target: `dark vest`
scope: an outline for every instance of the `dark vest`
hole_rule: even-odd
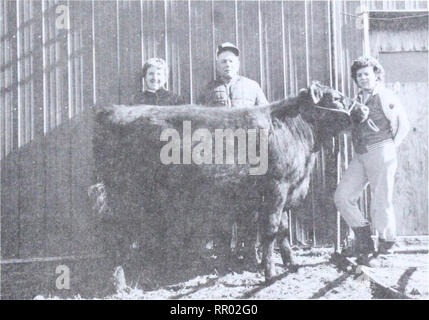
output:
[[[376,132],[372,130],[369,126],[367,122],[362,123],[353,128],[352,133],[353,146],[354,146],[356,152],[360,154],[368,152],[368,146],[370,146],[385,140],[393,139],[391,129],[390,123],[383,111],[380,96],[377,94],[369,97],[368,102],[367,100],[366,105],[369,109],[369,117],[381,131]]]

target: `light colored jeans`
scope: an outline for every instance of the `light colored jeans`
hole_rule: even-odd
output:
[[[362,227],[368,223],[359,209],[357,203],[359,196],[369,182],[371,189],[371,204],[370,211],[373,228],[378,232],[380,238],[388,240],[394,240],[396,235],[396,224],[392,198],[393,198],[394,183],[397,164],[396,148],[393,142],[363,154],[357,154],[351,162],[349,167],[345,172],[336,190],[334,200],[337,208],[344,219],[350,227]]]

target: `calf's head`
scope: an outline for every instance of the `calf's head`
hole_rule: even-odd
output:
[[[318,82],[313,82],[309,88],[305,89],[301,89],[299,94],[300,102],[299,112],[302,118],[313,125],[316,140],[316,144],[314,150],[317,151],[324,142],[330,141],[331,137],[335,136],[341,131],[349,127],[351,123],[350,121],[349,110],[353,105],[353,101],[334,89],[323,85]]]

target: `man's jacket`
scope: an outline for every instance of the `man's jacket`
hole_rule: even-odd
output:
[[[221,106],[238,107],[258,105],[266,105],[268,102],[262,90],[257,82],[242,76],[237,76],[228,84],[226,84],[222,81],[220,79],[210,82],[201,98],[200,103],[209,106]]]

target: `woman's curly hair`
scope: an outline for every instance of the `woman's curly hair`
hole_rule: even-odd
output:
[[[168,79],[168,66],[166,62],[163,59],[159,58],[151,58],[144,62],[142,73],[142,75],[143,79],[146,75],[147,70],[151,67],[154,67],[158,69],[163,69],[165,73],[165,78]]]
[[[380,82],[384,80],[384,69],[377,59],[373,57],[369,56],[361,56],[354,61],[351,67],[351,75],[352,79],[356,82],[356,75],[358,70],[362,68],[369,67],[373,67],[373,69],[378,81],[380,81]]]

